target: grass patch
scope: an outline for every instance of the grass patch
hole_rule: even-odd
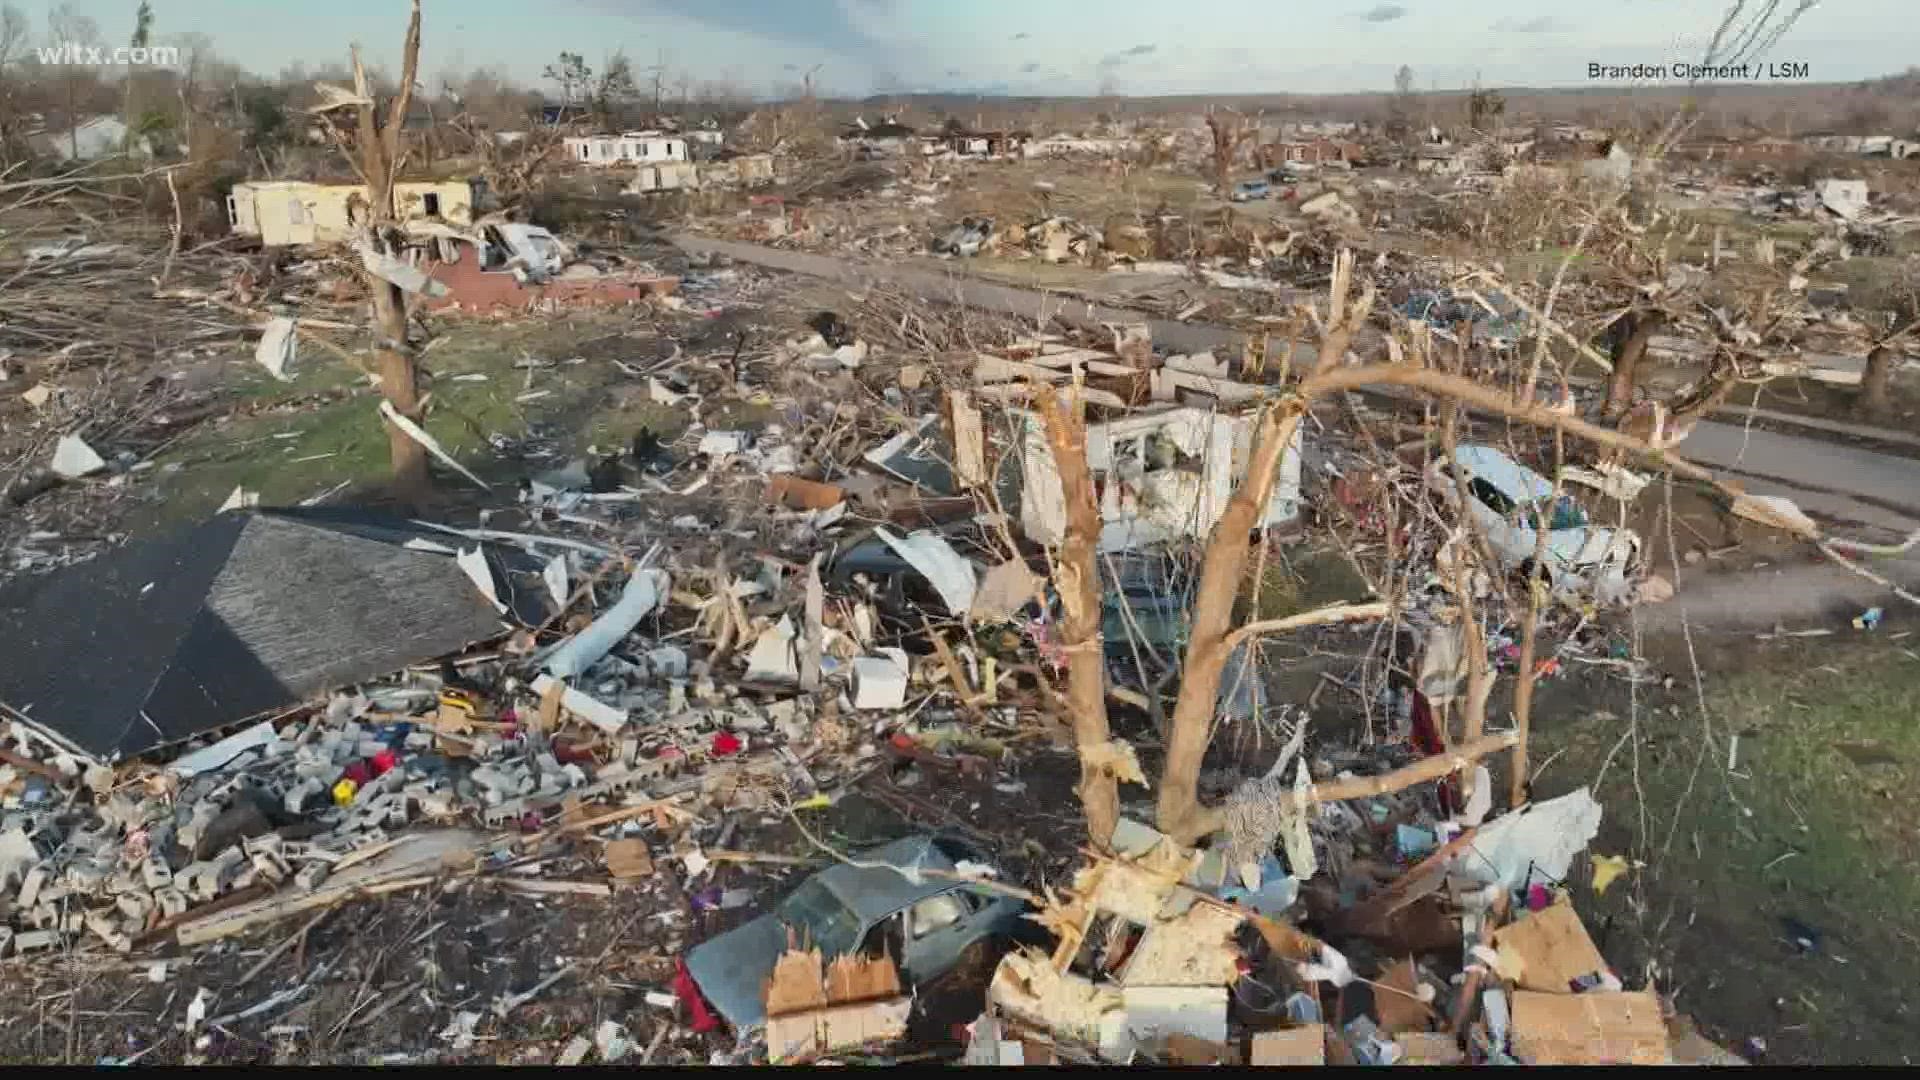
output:
[[[1920,952],[1920,939],[1905,929],[1920,898],[1920,876],[1912,863],[1920,845],[1920,815],[1909,796],[1920,775],[1920,730],[1914,727],[1912,702],[1920,689],[1920,660],[1894,642],[1877,637],[1836,643],[1761,646],[1739,674],[1707,678],[1708,722],[1703,726],[1688,677],[1640,715],[1637,768],[1624,710],[1603,712],[1556,703],[1571,688],[1551,687],[1542,698],[1542,715],[1578,720],[1536,724],[1535,763],[1558,753],[1540,784],[1542,797],[1591,781],[1613,754],[1596,794],[1607,810],[1595,852],[1630,852],[1649,867],[1640,878],[1599,898],[1577,889],[1592,925],[1619,929],[1608,956],[1623,973],[1654,962],[1666,990],[1688,986],[1680,1006],[1732,1041],[1759,1034],[1772,1048],[1770,1060],[1889,1062],[1920,1054],[1920,1036],[1905,1018],[1900,989]],[[1804,955],[1789,939],[1789,918],[1820,932],[1820,947]],[[1729,742],[1738,734],[1737,760],[1728,770]],[[1684,658],[1667,668],[1685,672]]]
[[[509,324],[451,320],[423,362],[431,373],[429,411],[423,426],[457,459],[484,478],[502,471],[493,457],[492,438],[537,435],[571,456],[595,444],[603,453],[624,444],[643,423],[671,437],[686,428],[686,413],[650,402],[640,384],[611,361],[646,364],[648,332],[623,313],[607,312]],[[275,381],[245,357],[233,357],[226,380],[235,400],[234,414],[203,426],[156,458],[160,497],[132,524],[149,527],[201,519],[214,511],[236,486],[259,493],[263,505],[294,503],[345,481],[356,486],[386,477],[390,461],[387,435],[378,414],[379,395],[360,372],[318,348],[303,348],[291,382]],[[549,363],[531,373],[515,365],[528,357]]]
[[[1257,582],[1250,582],[1241,602],[1243,610],[1241,621],[1277,619],[1337,603],[1364,599],[1369,595],[1367,585],[1337,547],[1300,546],[1285,549],[1278,558],[1270,556]]]

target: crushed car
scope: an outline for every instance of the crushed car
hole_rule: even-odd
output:
[[[930,980],[952,969],[975,944],[1016,932],[1026,907],[1022,899],[991,893],[951,876],[964,864],[979,865],[980,855],[962,842],[946,836],[916,836],[895,841],[813,874],[769,912],[691,949],[683,960],[694,989],[739,1034],[765,1025],[765,987],[782,955],[791,947],[815,949],[828,958],[860,954],[893,956],[909,985]],[[941,877],[922,876],[922,869],[943,872]]]
[[[1631,595],[1632,580],[1640,565],[1641,538],[1631,529],[1592,525],[1579,503],[1564,494],[1555,501],[1553,483],[1494,447],[1481,445],[1459,445],[1450,464],[1444,456],[1435,458],[1426,469],[1427,484],[1453,508],[1470,514],[1496,556],[1509,568],[1530,576],[1537,574],[1558,594],[1587,593],[1601,603],[1622,602]],[[1548,530],[1543,564],[1534,566],[1540,527]],[[1464,500],[1457,489],[1455,466],[1468,491]]]

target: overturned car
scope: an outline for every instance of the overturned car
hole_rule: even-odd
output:
[[[1631,596],[1634,576],[1640,568],[1641,538],[1631,529],[1592,525],[1579,503],[1563,494],[1556,501],[1552,483],[1498,449],[1483,445],[1459,445],[1451,462],[1443,457],[1435,458],[1426,469],[1426,483],[1454,509],[1469,514],[1495,554],[1507,568],[1541,578],[1558,594],[1587,593],[1601,603],[1623,602]],[[1535,566],[1541,528],[1547,529],[1544,558]],[[1464,498],[1458,487],[1462,481],[1466,488]]]

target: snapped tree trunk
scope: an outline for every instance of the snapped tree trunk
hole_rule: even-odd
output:
[[[1264,411],[1258,422],[1247,469],[1208,539],[1194,601],[1180,689],[1174,711],[1156,811],[1158,827],[1180,843],[1192,843],[1219,827],[1222,814],[1198,802],[1198,779],[1210,736],[1223,671],[1234,644],[1229,630],[1251,538],[1269,504],[1281,461],[1315,395],[1313,387],[1344,364],[1354,327],[1363,322],[1375,299],[1371,285],[1350,306],[1348,299],[1354,259],[1345,248],[1336,254],[1329,292],[1328,316],[1314,370],[1297,394]]]
[[[1252,534],[1269,502],[1281,457],[1300,423],[1301,407],[1285,405],[1268,410],[1261,418],[1247,475],[1238,486],[1209,538],[1193,604],[1188,649],[1173,717],[1156,811],[1159,828],[1182,843],[1190,843],[1212,830],[1213,818],[1198,802],[1198,780],[1212,728],[1220,681],[1232,648],[1228,638],[1233,609]]]
[[[406,310],[404,293],[398,286],[376,279],[371,282],[378,341],[376,359],[382,394],[399,414],[418,424],[423,418],[420,403],[416,360],[406,348]],[[427,453],[424,447],[390,422],[386,425],[389,438],[393,493],[399,500],[413,506],[420,506],[430,491]]]
[[[1611,360],[1613,368],[1602,407],[1602,417],[1616,418],[1629,410],[1637,380],[1637,370],[1653,335],[1662,323],[1659,312],[1637,312],[1627,315],[1628,325],[1624,332],[1616,341]]]
[[[401,135],[418,72],[421,24],[420,0],[414,0],[403,50],[403,66],[396,93],[383,118],[373,99],[373,91],[356,46],[352,54],[355,91],[360,100],[355,109],[359,159],[355,164],[367,185],[371,227],[361,233],[367,242],[388,254],[397,255],[399,231],[392,187],[403,156]],[[403,289],[370,273],[376,347],[376,365],[383,394],[399,414],[418,424],[422,419],[418,383],[418,365],[406,342],[406,299]],[[418,505],[430,491],[426,450],[392,423],[388,424],[394,495],[406,503]]]
[[[1118,819],[1118,789],[1106,702],[1106,667],[1100,636],[1103,591],[1097,563],[1100,518],[1086,451],[1086,429],[1077,398],[1063,403],[1057,393],[1048,389],[1037,398],[1048,441],[1061,480],[1067,518],[1065,540],[1054,556],[1054,576],[1064,612],[1059,628],[1068,661],[1068,700],[1082,773],[1078,791],[1085,813],[1091,842],[1096,849],[1107,850]]]
[[[1891,411],[1891,385],[1895,354],[1892,344],[1884,342],[1875,346],[1867,357],[1861,385],[1861,403],[1867,411],[1878,414],[1884,414]]]

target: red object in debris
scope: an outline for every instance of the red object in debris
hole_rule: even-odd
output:
[[[713,739],[711,750],[714,756],[729,756],[740,752],[743,747],[741,740],[730,732],[719,732]]]
[[[675,975],[672,984],[673,992],[686,1007],[691,1023],[691,1030],[696,1033],[703,1033],[717,1029],[719,1021],[705,1001],[691,975],[683,958],[677,958]]]
[[[557,761],[562,765],[571,764],[592,764],[595,760],[591,751],[587,749],[579,747],[568,741],[556,740],[552,746],[553,752]]]
[[[615,306],[643,303],[650,297],[669,295],[679,286],[679,279],[631,272],[523,283],[507,270],[481,270],[479,254],[470,246],[463,246],[460,259],[454,263],[433,262],[426,265],[427,275],[448,289],[439,297],[423,297],[420,304],[427,309],[455,309],[485,314],[522,312],[545,306]]]
[[[342,774],[343,778],[353,781],[356,786],[362,786],[374,775],[368,763],[363,760],[356,760],[345,767]]]
[[[1446,746],[1440,736],[1430,703],[1423,693],[1416,689],[1412,692],[1412,702],[1410,714],[1411,741],[1425,757],[1445,753]],[[1463,803],[1458,796],[1457,777],[1450,775],[1441,780],[1438,786],[1438,797],[1442,811],[1449,814],[1456,813]]]
[[[1545,885],[1538,883],[1529,884],[1526,894],[1527,909],[1531,912],[1538,912],[1543,910],[1551,904],[1552,897]]]
[[[1429,701],[1419,690],[1413,690],[1410,722],[1412,742],[1423,755],[1430,756],[1444,752],[1445,746],[1440,737]]]
[[[391,748],[377,752],[371,760],[372,773],[376,776],[383,775],[395,768],[399,762],[398,756]]]
[[[917,744],[912,736],[904,732],[895,732],[890,739],[890,743],[894,748],[903,752],[911,752],[917,749]]]

